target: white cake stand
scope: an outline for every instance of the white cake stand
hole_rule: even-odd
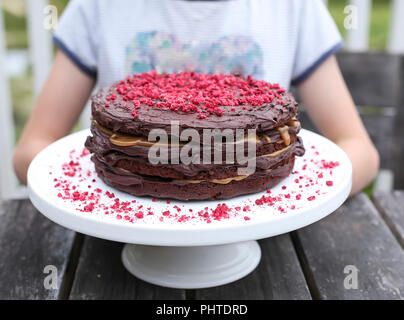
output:
[[[281,199],[273,205],[256,205],[255,200],[269,194],[265,192],[224,201],[206,201],[188,202],[157,200],[145,197],[135,197],[118,191],[104,184],[94,173],[94,168],[89,156],[80,157],[81,176],[65,176],[61,166],[68,161],[72,154],[80,154],[86,137],[90,134],[88,130],[83,130],[55,142],[40,153],[32,162],[28,172],[28,183],[31,202],[40,212],[53,221],[65,227],[81,233],[105,239],[127,243],[122,251],[122,260],[127,270],[137,277],[154,284],[176,288],[205,288],[229,283],[245,276],[255,269],[261,258],[260,248],[256,240],[289,232],[304,227],[321,219],[334,211],[345,201],[351,189],[352,175],[351,163],[345,153],[332,142],[314,133],[304,130],[300,133],[306,148],[305,156],[297,159],[294,173],[271,191],[270,195]],[[82,212],[83,204],[61,198],[55,182],[64,179],[68,184],[78,186],[78,190],[90,190],[101,189],[104,196],[105,191],[113,192],[120,201],[136,201],[136,206],[140,205],[151,210],[155,214],[129,222],[124,219],[117,219],[117,214],[96,209],[91,212]],[[197,212],[206,208],[215,208],[220,202],[238,210],[231,217],[217,221],[213,219],[208,224],[205,220],[196,218],[184,223],[175,218],[169,219],[161,214],[166,210],[180,207],[182,212]],[[321,160],[338,162],[338,166],[323,166]],[[112,201],[102,196],[101,201]],[[239,210],[248,206],[249,211]]]

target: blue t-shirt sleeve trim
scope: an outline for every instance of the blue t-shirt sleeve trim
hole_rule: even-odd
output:
[[[67,55],[78,68],[82,71],[88,75],[93,78],[97,78],[97,71],[92,69],[83,63],[78,56],[74,54],[65,44],[61,39],[54,35],[53,35],[52,39],[56,46]]]
[[[333,55],[341,49],[344,45],[343,40],[335,45],[329,50],[326,52],[319,58],[308,68],[302,73],[291,81],[292,86],[296,86],[300,84],[310,76],[327,58]]]

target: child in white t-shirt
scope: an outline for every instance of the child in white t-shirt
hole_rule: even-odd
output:
[[[50,143],[68,134],[76,122],[94,87],[101,87],[121,79],[130,74],[150,71],[167,72],[186,70],[208,73],[239,73],[277,83],[288,90],[291,84],[297,87],[301,98],[313,121],[323,135],[334,141],[346,151],[353,164],[353,193],[359,191],[375,177],[379,163],[379,157],[364,128],[342,77],[334,55],[342,46],[341,37],[333,21],[321,0],[237,0],[215,1],[153,0],[72,0],[68,5],[54,34],[53,39],[58,48],[53,67],[15,152],[14,162],[18,178],[25,183],[27,169],[34,156]]]

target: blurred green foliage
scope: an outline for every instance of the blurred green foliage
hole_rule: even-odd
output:
[[[11,78],[10,83],[11,95],[13,107],[13,113],[15,125],[15,134],[16,140],[18,139],[28,118],[34,103],[34,100],[32,86],[32,73],[30,68],[29,68],[26,75]],[[23,6],[21,11],[17,10],[13,11],[3,9],[4,22],[6,29],[6,41],[8,49],[26,49],[28,45],[27,23],[25,13],[25,7]],[[68,0],[50,0],[49,3],[56,6],[60,15],[62,13],[68,2]],[[24,6],[24,1],[20,3]],[[8,0],[12,2],[16,0]]]
[[[391,0],[372,0],[372,8],[370,26],[370,37],[369,42],[370,49],[375,50],[382,50],[386,48],[386,47],[390,25],[389,21],[390,21],[391,8],[390,10]],[[328,0],[328,6],[329,10],[335,21],[342,35],[345,37],[346,33],[344,26],[344,21],[346,16],[344,12],[344,7],[350,2],[346,0]]]
[[[22,49],[28,47],[28,36],[26,30],[27,23],[26,20],[25,12],[12,12],[3,8],[4,23],[6,28],[6,41],[8,49]],[[68,2],[68,0],[50,0],[49,3],[57,7],[59,15],[62,13]],[[16,1],[14,0],[8,0],[11,1]]]
[[[4,21],[6,28],[6,41],[8,48],[14,49],[15,48],[26,48],[27,46],[26,20],[24,15],[17,15],[7,10],[3,10]]]

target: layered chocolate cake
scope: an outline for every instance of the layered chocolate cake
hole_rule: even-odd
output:
[[[225,199],[245,194],[255,193],[272,187],[288,176],[293,169],[295,158],[304,154],[303,142],[297,135],[300,129],[297,113],[298,105],[292,95],[275,84],[236,75],[213,75],[188,72],[165,74],[150,72],[132,76],[101,90],[92,97],[92,135],[86,140],[86,146],[91,152],[96,171],[102,180],[115,188],[137,196],[147,196],[185,200]]]

